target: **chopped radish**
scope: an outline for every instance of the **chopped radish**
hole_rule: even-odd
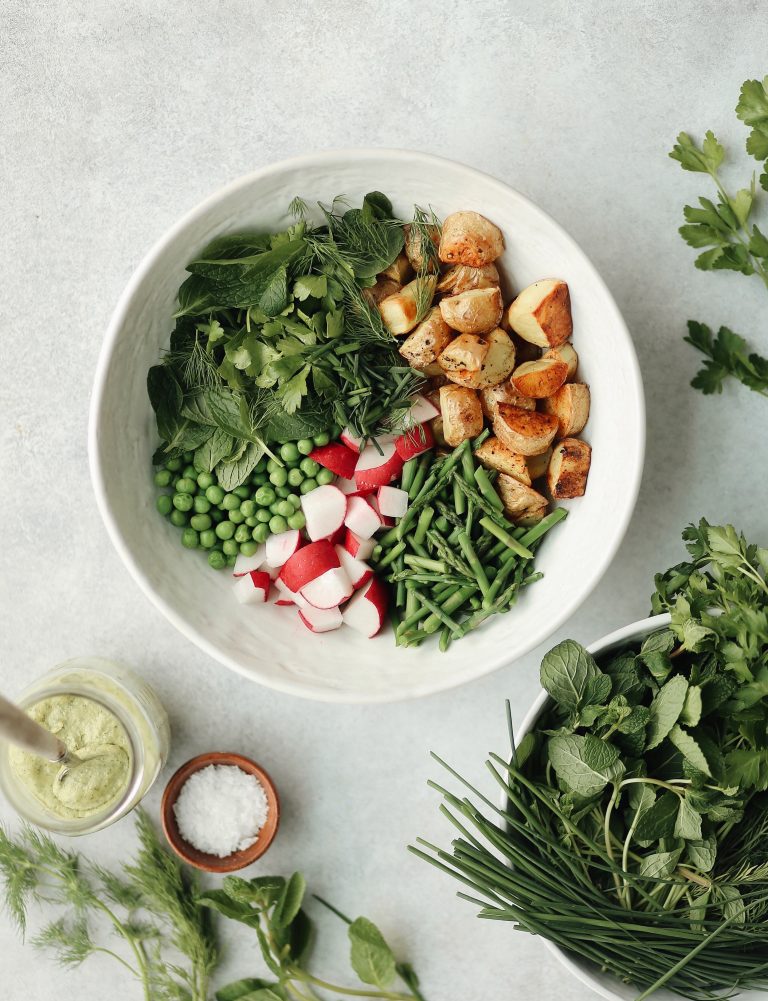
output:
[[[387,517],[400,518],[404,516],[408,508],[409,500],[407,491],[391,486],[382,486],[378,488],[377,498],[377,502],[380,515]]]
[[[244,604],[263,603],[267,601],[271,583],[270,575],[263,571],[255,570],[237,578],[234,585],[235,596],[239,602]]]
[[[342,478],[337,478],[335,485],[339,489],[347,496],[359,496],[366,495],[372,491],[372,488],[359,488],[354,479]]]
[[[328,539],[334,546],[342,543],[344,539],[346,531],[347,531],[346,527],[343,523]]]
[[[342,546],[337,546],[336,550],[340,560],[341,566],[346,572],[351,582],[354,589],[357,590],[367,584],[373,575],[373,570],[364,562],[354,557]]]
[[[282,579],[278,577],[275,583],[278,592],[277,605],[296,605],[301,608],[307,607],[308,603],[299,592],[291,591]]]
[[[387,593],[385,587],[378,578],[373,577],[366,587],[356,593],[343,610],[343,622],[369,638],[377,634],[383,625],[387,607]]]
[[[377,498],[375,495],[371,495],[366,499],[379,517],[381,526],[386,527],[392,527],[395,523],[393,518],[383,515],[380,510]]]
[[[369,559],[373,552],[375,545],[374,539],[363,539],[347,527],[345,534],[343,545],[350,555],[360,560],[365,560]]]
[[[303,547],[291,556],[281,570],[280,577],[291,591],[298,592],[303,586],[322,575],[328,570],[340,566],[339,558],[332,544],[326,540],[319,540]]]
[[[355,470],[355,481],[359,488],[374,488],[389,483],[400,475],[403,465],[403,461],[395,448],[394,440],[390,441],[380,439],[375,443],[368,443],[360,454]]]
[[[413,398],[412,404],[406,418],[411,425],[421,424],[440,416],[440,412],[423,394],[416,394]]]
[[[233,576],[240,577],[252,571],[261,569],[266,559],[266,544],[261,544],[253,556],[246,556],[238,554],[233,570]]]
[[[352,595],[354,588],[346,570],[340,566],[328,570],[319,577],[307,583],[301,590],[301,595],[315,608],[327,609],[336,607],[345,601]]]
[[[317,447],[309,454],[309,458],[313,460],[336,475],[348,479],[353,477],[357,459],[357,448],[355,451],[343,444],[333,442],[326,446]]]
[[[338,608],[324,609],[319,609],[308,606],[298,611],[299,617],[306,627],[311,631],[317,633],[321,633],[338,629],[343,623],[342,615]]]
[[[347,506],[347,497],[334,485],[323,485],[302,496],[301,505],[306,521],[306,530],[310,540],[315,541],[327,538],[335,533],[344,523]]]
[[[379,516],[366,499],[359,497],[349,497],[347,504],[347,509],[345,517],[345,525],[358,536],[363,539],[370,539],[381,526],[381,520]]]
[[[286,562],[303,544],[299,530],[290,530],[282,533],[270,535],[266,542],[266,563],[273,568],[282,567]]]
[[[362,439],[357,437],[351,432],[349,428],[345,428],[341,433],[340,438],[341,442],[355,453],[359,453]]]
[[[434,447],[435,443],[433,431],[429,424],[422,424],[411,429],[397,439],[395,445],[398,455],[405,461]]]

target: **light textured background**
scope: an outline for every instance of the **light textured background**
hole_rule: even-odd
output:
[[[192,754],[221,744],[253,754],[272,771],[285,801],[279,840],[255,872],[305,870],[312,887],[348,911],[371,915],[419,969],[429,1001],[586,1001],[591,994],[568,977],[540,944],[504,926],[478,922],[448,880],[406,854],[403,846],[418,833],[445,844],[449,833],[426,786],[431,748],[479,778],[486,751],[504,744],[503,698],[512,697],[518,720],[536,693],[539,652],[468,688],[412,704],[357,709],[305,703],[245,684],[183,640],[137,590],[107,541],[92,499],[85,454],[88,396],[103,331],[118,294],[143,253],[177,217],[218,186],[255,167],[302,151],[347,145],[411,147],[450,156],[495,174],[536,200],[570,230],[602,271],[630,325],[645,375],[649,412],[647,468],[637,513],[621,551],[599,589],[561,633],[587,642],[646,613],[653,572],[681,558],[680,530],[691,518],[730,519],[765,544],[764,400],[740,389],[707,400],[687,387],[696,359],[680,339],[689,316],[757,335],[765,327],[764,292],[755,279],[698,273],[676,233],[682,204],[707,188],[699,175],[685,175],[665,156],[678,130],[714,128],[737,154],[746,135],[732,113],[742,79],[767,73],[768,22],[760,2],[549,2],[332,2],[145,0],[0,0],[0,271],[2,538],[0,689],[11,696],[52,663],[85,651],[120,656],[152,680],[173,717],[173,767]],[[21,945],[5,921],[0,924],[0,969],[4,1001],[96,1001],[119,972],[96,958],[80,970],[62,972]],[[81,843],[102,861],[116,861],[133,847],[131,820]],[[247,936],[232,938],[224,976],[256,973],[255,950]],[[324,921],[330,941],[316,956],[321,966],[341,963],[342,932]],[[735,181],[744,181],[744,159],[736,155]],[[118,995],[128,1001],[139,993],[126,983]]]

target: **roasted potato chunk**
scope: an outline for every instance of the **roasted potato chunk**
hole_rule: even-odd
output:
[[[525,396],[540,399],[551,396],[564,384],[567,376],[568,367],[566,363],[555,358],[547,358],[543,357],[535,361],[525,362],[515,369],[510,378],[512,384],[518,392]]]
[[[384,271],[379,274],[378,278],[388,278],[397,282],[401,285],[406,283],[412,273],[412,269],[409,260],[403,250],[398,256]]]
[[[543,358],[555,358],[566,363],[568,370],[566,381],[570,382],[574,380],[578,367],[578,355],[570,342],[567,342],[555,348],[551,348],[543,354]]]
[[[445,438],[444,431],[444,422],[442,416],[434,418],[429,422],[437,445],[445,448],[448,444]]]
[[[480,268],[495,261],[502,253],[504,248],[503,236],[499,228],[482,215],[473,211],[460,211],[450,215],[444,219],[439,247],[439,256],[441,261],[451,264],[460,264],[475,268]]]
[[[500,402],[497,407],[497,415],[493,422],[493,428],[496,435],[511,451],[520,453],[526,456],[539,454],[545,452],[552,442],[558,429],[558,419],[552,415],[515,407]]]
[[[424,278],[417,278],[407,284],[398,292],[385,298],[378,304],[378,308],[387,329],[396,336],[408,333],[418,324],[420,316],[425,316],[433,297],[436,280],[432,275]]]
[[[464,370],[479,373],[489,350],[489,342],[478,335],[470,334],[461,334],[453,339],[441,353],[437,361],[449,379],[452,373]]]
[[[443,318],[448,325],[461,333],[480,334],[485,333],[497,327],[503,312],[503,303],[499,287],[473,289],[454,296],[443,298],[440,302],[440,308]]]
[[[567,499],[579,497],[584,495],[591,463],[591,448],[587,443],[575,438],[565,438],[554,448],[547,472],[547,482],[550,492],[555,499]]]
[[[508,335],[500,328],[496,328],[486,335],[488,350],[478,375],[477,387],[483,389],[495,386],[505,380],[514,368],[515,362],[515,347]]]
[[[480,395],[481,403],[484,415],[490,422],[497,416],[497,407],[500,402],[506,403],[519,408],[535,411],[536,403],[534,399],[522,396],[512,386],[508,380],[492,387],[481,390]]]
[[[558,419],[559,425],[557,437],[563,439],[579,434],[583,429],[587,422],[590,410],[590,392],[587,385],[579,383],[566,383],[554,394],[543,401],[544,412],[554,415]]]
[[[440,229],[437,225],[415,226],[409,224],[404,226],[405,244],[404,251],[408,261],[413,269],[418,272],[423,268],[436,272],[439,267],[437,256],[437,250],[440,240]],[[434,250],[430,252],[428,242],[426,255],[425,253],[424,241],[427,236],[432,243]]]
[[[573,331],[569,290],[567,283],[558,279],[546,279],[534,283],[520,293],[510,305],[507,312],[507,316],[510,327],[522,338],[542,348],[557,347],[569,340]]]
[[[526,458],[527,466],[531,480],[534,481],[544,477],[547,471],[552,453],[552,448],[548,448],[545,452],[535,456],[530,456]]]
[[[425,371],[428,367],[436,363],[439,355],[449,344],[454,336],[453,332],[443,320],[439,307],[433,307],[425,317],[408,336],[399,349],[400,354],[405,358],[412,367]],[[438,366],[436,374],[443,372]]]
[[[494,264],[489,264],[479,268],[475,268],[459,265],[448,268],[438,282],[437,291],[453,296],[471,290],[498,286],[500,282],[499,272]]]
[[[440,406],[443,425],[442,432],[448,445],[455,447],[465,440],[479,434],[483,427],[483,418],[478,395],[471,389],[456,385],[446,385],[440,388]]]
[[[531,487],[511,476],[502,473],[496,478],[495,486],[504,505],[505,511],[516,524],[529,526],[541,521],[547,512],[548,506],[547,499]]]
[[[377,306],[383,299],[396,294],[400,291],[402,287],[400,283],[390,278],[384,278],[379,276],[376,282],[373,286],[363,289],[363,295],[371,306]]]
[[[490,437],[474,450],[475,458],[487,469],[494,470],[512,477],[528,485],[532,483],[525,457],[508,449],[497,437]]]

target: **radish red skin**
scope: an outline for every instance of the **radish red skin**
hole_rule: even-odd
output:
[[[375,465],[363,469],[355,468],[355,482],[360,490],[368,489],[373,490],[379,486],[386,485],[398,478],[401,474],[404,462],[393,446],[392,454],[388,456],[378,456],[382,460]],[[368,450],[376,447],[368,444],[361,454],[360,459],[367,459],[370,454]]]
[[[329,445],[315,448],[309,455],[309,457],[336,475],[349,480],[354,476],[354,472],[358,457],[357,453],[343,444],[334,442]]]
[[[365,539],[357,535],[350,529],[346,527],[343,543],[344,547],[350,555],[359,560],[364,561],[371,557],[375,544],[374,539]]]
[[[284,565],[281,571],[280,576],[289,589],[294,592],[299,592],[306,584],[320,576],[328,570],[340,566],[339,558],[333,546],[326,538],[308,544],[294,553]]]
[[[395,448],[397,453],[404,462],[434,447],[435,443],[433,431],[429,424],[423,424],[415,427],[398,438],[395,442]]]
[[[376,635],[381,629],[385,620],[388,601],[388,595],[385,587],[381,581],[374,576],[366,587],[355,594],[346,607],[343,613],[345,623],[370,638]],[[354,624],[359,614],[367,623],[370,616],[374,616],[372,629],[368,631]]]
[[[299,608],[298,613],[299,617],[305,626],[311,631],[315,633],[320,633],[334,630],[338,628],[343,624],[343,620],[340,611],[336,608],[328,610],[321,610],[310,608],[302,610]],[[314,624],[311,619],[315,619]]]

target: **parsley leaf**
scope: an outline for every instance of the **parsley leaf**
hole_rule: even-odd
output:
[[[748,388],[768,397],[768,360],[750,351],[745,339],[724,326],[720,327],[716,337],[707,325],[694,321],[688,321],[688,334],[684,339],[708,358],[690,384],[705,394],[722,393],[725,378],[734,377]]]

